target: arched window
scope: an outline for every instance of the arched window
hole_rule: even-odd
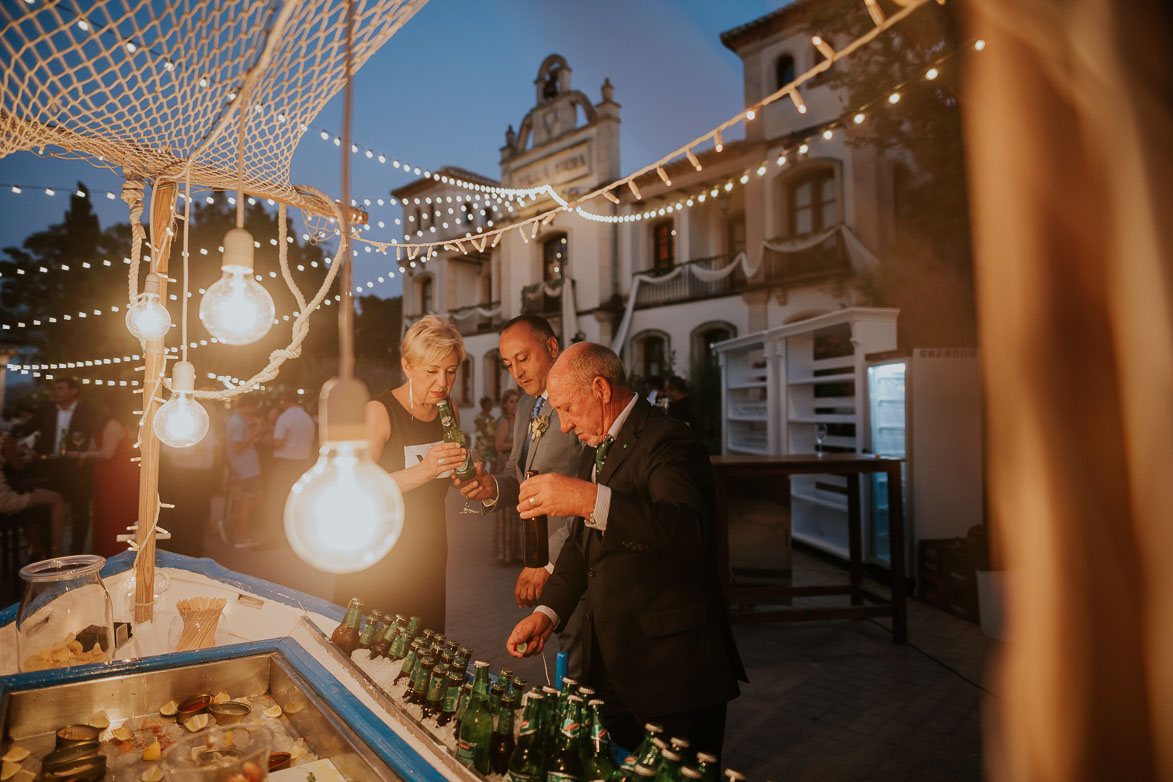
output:
[[[666,219],[652,225],[653,251],[653,268],[657,271],[669,271],[675,264],[675,235],[674,220]]]
[[[829,168],[818,168],[807,174],[800,175],[789,183],[789,236],[800,236],[819,232],[838,223],[837,195],[834,169]]]
[[[737,328],[730,323],[722,321],[711,321],[702,324],[695,328],[691,334],[692,348],[691,362],[694,368],[711,362],[715,362],[716,358],[713,344],[735,337],[737,333]]]
[[[485,226],[491,226],[494,220],[494,212],[492,204],[485,203],[482,213],[485,219]]]
[[[486,353],[482,361],[482,375],[484,384],[483,395],[489,397],[494,400],[495,407],[498,403],[505,387],[502,376],[503,368],[499,351],[494,350]]]
[[[471,202],[465,201],[462,206],[464,222],[470,226],[474,224],[474,215]]]
[[[635,337],[633,341],[636,346],[636,371],[644,377],[656,376],[665,377],[673,372],[668,363],[669,351],[668,336],[662,332],[646,332]]]
[[[563,268],[568,260],[568,243],[566,234],[561,234],[546,240],[543,244],[543,281],[551,285],[554,281],[562,279]]]
[[[420,313],[425,314],[432,312],[434,304],[433,297],[433,282],[431,277],[427,276],[422,278],[419,283],[419,297]]]
[[[776,88],[780,88],[788,84],[794,80],[796,76],[795,62],[793,56],[786,54],[782,54],[777,60],[775,64],[776,82]]]
[[[422,214],[420,208],[416,207],[414,210],[413,218],[412,222],[414,222],[417,228],[422,227]]]

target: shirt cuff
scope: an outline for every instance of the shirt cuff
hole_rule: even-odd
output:
[[[489,476],[493,479],[495,490],[495,497],[491,500],[482,500],[483,506],[487,509],[494,508],[499,497],[499,487],[494,476]]]
[[[551,574],[554,572],[555,567],[554,562],[551,561],[545,565],[546,571]]]
[[[591,517],[585,521],[586,526],[596,529],[603,533],[606,530],[610,504],[611,494],[611,489],[603,485],[597,485],[597,491],[596,502]]]
[[[559,623],[559,618],[555,611],[547,606],[543,605],[539,605],[534,609],[534,613],[541,613],[550,619],[555,627],[557,627]]]

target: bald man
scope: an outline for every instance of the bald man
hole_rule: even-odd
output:
[[[536,610],[513,629],[506,648],[515,657],[535,655],[584,596],[584,640],[586,680],[605,701],[604,720],[619,744],[632,749],[638,744],[644,722],[662,723],[668,736],[688,738],[693,749],[721,754],[727,702],[739,694],[738,680],[747,680],[729,625],[717,575],[715,532],[715,482],[708,455],[691,430],[629,391],[620,357],[601,345],[580,342],[564,351],[549,373],[547,389],[562,429],[593,448],[575,477],[553,474],[537,475],[521,484],[518,509],[523,518],[543,514],[577,517]]]

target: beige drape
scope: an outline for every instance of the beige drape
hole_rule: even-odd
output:
[[[1164,3],[1153,0],[971,0],[971,32],[988,40],[986,50],[969,56],[965,106],[976,236],[979,318],[988,406],[990,510],[998,547],[1013,574],[1007,651],[997,673],[1004,701],[990,703],[996,727],[986,738],[990,778],[1016,780],[1173,780],[1173,110],[1173,29]]]

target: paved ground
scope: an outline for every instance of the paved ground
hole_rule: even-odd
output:
[[[980,780],[982,776],[981,716],[985,668],[998,646],[975,626],[913,600],[910,604],[910,645],[893,646],[884,621],[847,621],[793,624],[738,625],[734,631],[751,680],[729,710],[725,762],[756,780]],[[448,635],[472,647],[477,658],[490,660],[494,672],[506,666],[535,683],[546,680],[541,660],[515,661],[506,654],[503,643],[512,625],[525,614],[511,599],[517,568],[498,566],[491,557],[491,525],[483,517],[458,515],[459,502],[449,498]],[[229,549],[210,537],[208,554],[226,566],[327,597],[332,593],[332,577],[307,569],[284,547],[247,551]],[[816,557],[795,552],[794,583],[843,581],[839,568]],[[553,677],[553,653],[547,653]]]

